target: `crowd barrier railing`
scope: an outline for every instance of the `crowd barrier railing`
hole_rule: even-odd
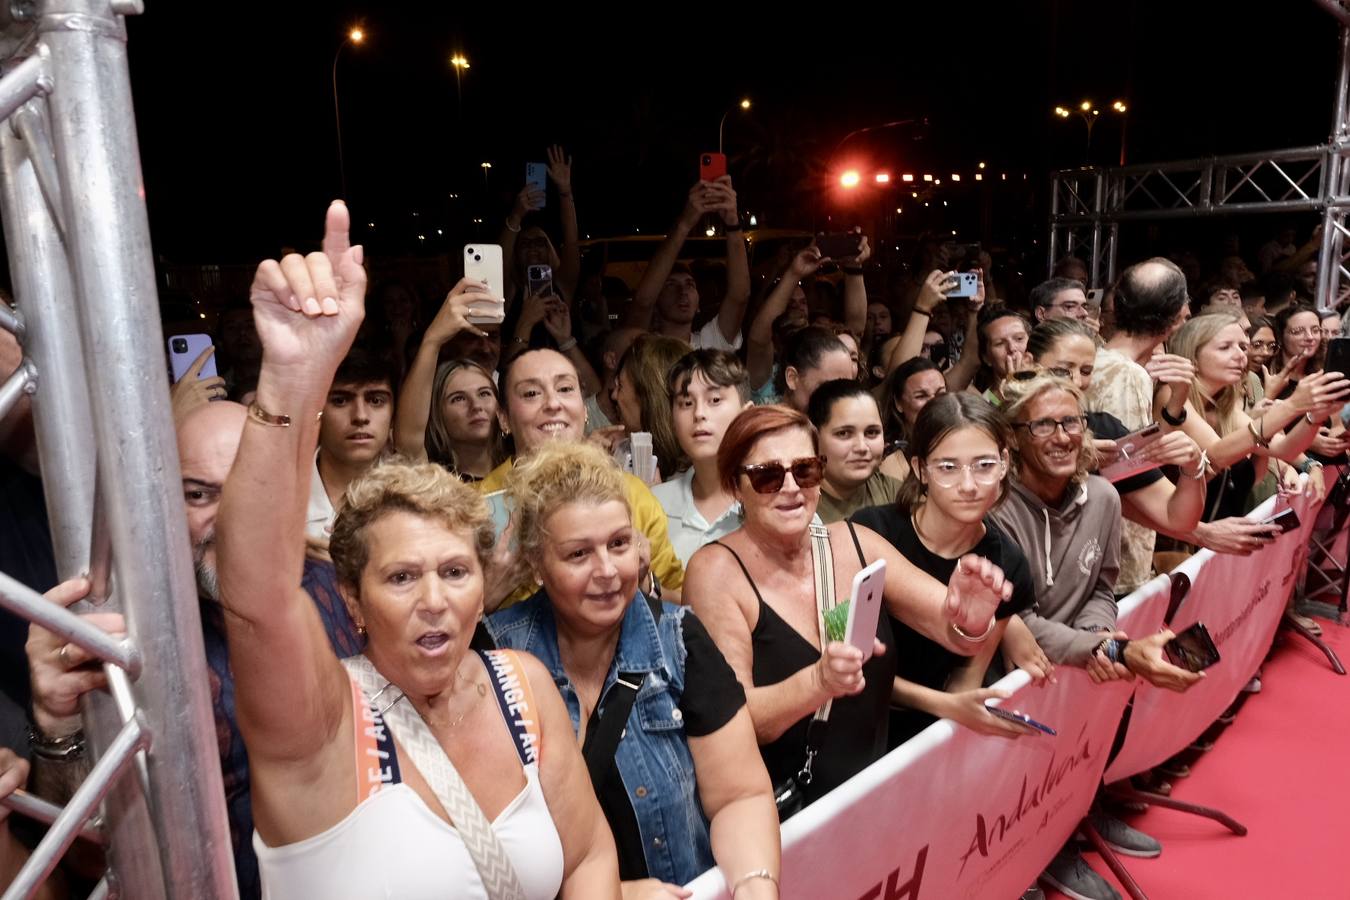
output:
[[[1025,672],[1014,671],[997,684],[1013,694],[1003,702],[1058,730],[1058,737],[1032,736],[1011,740],[983,736],[943,719],[789,820],[783,827],[782,897],[849,900],[918,900],[922,897],[999,898],[1020,896],[1080,825],[1101,785],[1142,772],[1184,750],[1232,703],[1268,651],[1305,557],[1321,502],[1301,496],[1292,501],[1301,525],[1248,558],[1198,552],[1178,568],[1193,585],[1172,616],[1173,631],[1204,621],[1223,656],[1185,695],[1156,688],[1141,680],[1094,685],[1082,669],[1058,666],[1055,683],[1035,687]],[[1167,621],[1173,580],[1164,574],[1119,602],[1118,626],[1136,637],[1154,633]],[[695,900],[729,900],[729,891],[715,868],[689,884]],[[1119,752],[1110,757],[1126,705],[1134,704]],[[1260,519],[1274,510],[1274,497],[1248,515]]]

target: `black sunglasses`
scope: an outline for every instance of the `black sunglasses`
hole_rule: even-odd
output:
[[[740,473],[746,475],[754,491],[761,494],[772,494],[781,490],[787,473],[790,471],[797,486],[804,489],[817,486],[822,479],[825,459],[822,455],[797,459],[786,466],[778,462],[773,462],[744,466],[740,469]]]

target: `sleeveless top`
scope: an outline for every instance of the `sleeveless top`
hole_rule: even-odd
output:
[[[835,698],[825,727],[822,747],[813,764],[813,779],[802,791],[808,804],[836,787],[886,753],[891,690],[896,670],[895,643],[889,615],[878,616],[877,638],[886,646],[886,653],[874,655],[863,666],[865,688],[859,695]],[[752,632],[752,679],[755,687],[772,686],[820,660],[821,652],[765,602],[745,564],[732,548],[718,541],[712,542],[732,553],[758,601],[758,621]],[[787,729],[778,739],[759,747],[772,783],[777,785],[801,769],[806,755],[807,728],[814,714],[814,710]],[[861,566],[867,563],[852,524],[846,520]]]
[[[482,881],[457,830],[434,813],[413,789],[401,781],[397,748],[377,708],[352,678],[358,806],[344,819],[323,832],[301,841],[278,847],[267,847],[255,830],[252,841],[259,861],[264,900],[397,898],[401,900],[488,900]],[[490,823],[510,858],[528,900],[550,900],[560,891],[564,866],[562,846],[539,782],[537,716],[533,715],[533,699],[525,673],[510,651],[479,651],[527,780],[525,788]]]

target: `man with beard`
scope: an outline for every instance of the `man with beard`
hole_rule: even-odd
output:
[[[177,434],[183,492],[199,596],[206,657],[240,897],[244,900],[261,897],[257,863],[251,843],[253,828],[248,760],[235,715],[234,682],[229,667],[224,625],[225,610],[219,605],[215,550],[215,521],[222,487],[234,461],[248,413],[243,405],[219,400],[195,409],[179,423]],[[34,718],[53,734],[75,734],[79,729],[76,700],[79,693],[98,686],[79,666],[67,667],[58,651],[65,641],[33,625],[28,646],[29,663],[32,670]],[[335,653],[341,658],[360,653],[363,643],[339,595],[333,565],[312,554],[306,558],[302,584],[314,602]],[[113,632],[121,630],[120,616],[98,614],[100,627]],[[68,653],[71,662],[84,663],[83,654]]]
[[[750,294],[750,280],[747,250],[741,231],[736,195],[728,175],[712,181],[700,181],[690,190],[686,206],[644,271],[623,324],[678,339],[697,349],[719,349],[735,353],[742,344],[741,328]],[[695,331],[693,323],[700,306],[698,286],[690,269],[677,261],[686,241],[705,215],[714,213],[720,215],[726,236],[726,290],[717,315]]]

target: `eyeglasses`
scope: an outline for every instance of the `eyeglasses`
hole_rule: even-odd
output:
[[[1033,437],[1047,437],[1054,434],[1057,428],[1062,428],[1067,436],[1075,436],[1083,434],[1085,428],[1086,418],[1082,416],[1069,416],[1059,420],[1048,418],[1039,419],[1024,423],[1013,423],[1013,428],[1026,428]]]
[[[751,486],[756,493],[765,494],[776,493],[782,489],[787,473],[790,472],[797,486],[804,489],[817,486],[822,481],[825,459],[821,456],[813,456],[794,460],[786,466],[778,462],[773,462],[743,466],[739,471],[749,479]]]
[[[1295,337],[1304,337],[1315,334],[1321,334],[1321,327],[1299,327],[1286,330],[1287,335]]]
[[[1004,463],[999,457],[983,457],[964,464],[960,464],[950,460],[945,460],[924,465],[935,484],[943,488],[957,487],[962,481],[964,472],[969,472],[972,479],[977,485],[991,485],[1001,480],[1005,471]]]
[[[1252,341],[1250,344],[1250,349],[1255,350],[1265,350],[1274,351],[1278,344],[1274,341]]]

